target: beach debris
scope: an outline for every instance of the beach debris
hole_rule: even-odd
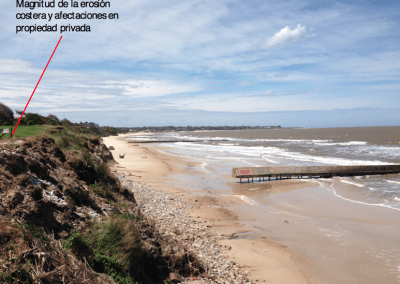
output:
[[[111,145],[107,148],[110,150],[115,150],[115,148]]]
[[[284,220],[284,224],[285,223],[289,224],[289,221],[288,220]]]
[[[121,158],[121,159],[125,157],[125,154],[121,155],[122,154],[119,154],[119,158]]]

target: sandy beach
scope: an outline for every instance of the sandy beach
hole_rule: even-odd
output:
[[[195,163],[176,156],[162,153],[152,147],[127,142],[124,138],[127,135],[119,135],[119,137],[106,137],[102,139],[107,146],[111,145],[116,149],[111,151],[117,163],[111,167],[113,171],[123,174],[128,178],[139,183],[148,185],[153,188],[177,195],[187,201],[193,208],[187,210],[193,220],[208,221],[212,232],[220,238],[220,244],[231,246],[230,250],[226,257],[232,259],[243,271],[248,273],[247,277],[253,282],[280,283],[317,283],[312,274],[306,261],[298,254],[285,245],[268,239],[264,237],[254,238],[244,238],[236,239],[235,235],[245,233],[250,230],[244,226],[248,219],[230,208],[235,205],[247,204],[244,195],[211,197],[206,190],[187,191],[171,186],[172,176],[180,174],[192,175],[197,173],[191,169]],[[124,158],[118,157],[125,154]]]
[[[399,283],[399,260],[398,237],[400,233],[400,222],[398,216],[398,210],[357,201],[352,192],[357,192],[358,188],[353,182],[337,178],[304,180],[292,179],[267,182],[241,183],[228,175],[215,175],[215,168],[204,169],[200,161],[166,153],[164,148],[155,145],[128,143],[123,134],[118,137],[104,137],[104,144],[116,147],[112,152],[117,163],[111,168],[116,172],[121,173],[132,180],[178,196],[190,205],[185,209],[193,220],[206,222],[218,239],[221,245],[229,245],[232,249],[224,254],[236,263],[252,282],[287,283]],[[119,158],[119,154],[126,154],[123,159]]]

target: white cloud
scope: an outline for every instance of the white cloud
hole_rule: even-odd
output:
[[[234,86],[243,87],[248,86],[258,83],[256,82],[245,81],[243,82],[238,83]]]
[[[275,35],[271,37],[264,43],[264,47],[267,48],[277,45],[281,44],[285,44],[290,42],[303,40],[306,38],[315,36],[315,34],[311,34],[311,30],[307,31],[305,26],[300,26],[302,25],[298,24],[297,28],[293,30],[292,30],[287,26],[279,31],[280,32],[275,33]]]
[[[108,74],[102,74],[73,71],[65,71],[49,68],[46,72],[35,93],[29,105],[30,108],[41,108],[41,111],[74,111],[93,108],[103,110],[106,105],[106,110],[122,110],[131,107],[142,106],[156,108],[158,104],[152,103],[143,103],[144,99],[195,92],[201,90],[201,83],[184,83],[166,80],[142,79],[126,76],[117,79],[113,76]],[[20,108],[26,104],[41,74],[42,70],[31,67],[30,63],[22,60],[0,60],[0,98],[12,108]],[[136,102],[139,98],[142,102]]]
[[[130,80],[126,81],[119,82],[119,84],[124,84],[123,88],[124,90],[123,94],[132,97],[156,97],[174,94],[178,94],[190,92],[195,92],[201,90],[200,85],[194,85],[176,84],[172,82],[161,81],[155,80]]]

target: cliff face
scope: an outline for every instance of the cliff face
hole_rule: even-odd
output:
[[[14,144],[1,145],[0,160],[0,191],[2,214],[5,219],[19,218],[28,220],[33,224],[44,228],[46,233],[54,233],[56,238],[71,231],[71,223],[75,229],[85,228],[86,222],[80,215],[89,215],[97,218],[107,206],[98,195],[94,194],[89,191],[87,182],[95,181],[96,173],[94,168],[72,154],[66,156],[55,143],[52,138],[36,136]],[[104,151],[99,144],[93,152],[104,156]],[[112,153],[105,153],[107,157],[112,157]]]
[[[71,254],[66,257],[59,239],[68,237],[74,229],[80,231],[88,227],[89,221],[98,218],[106,211],[111,209],[102,197],[90,191],[87,181],[91,181],[96,178],[96,172],[94,168],[70,153],[66,155],[56,144],[52,138],[36,136],[16,141],[5,140],[0,146],[0,258],[3,263],[0,270],[5,275],[9,275],[9,281],[25,279],[28,283],[34,278],[38,281],[51,281],[56,284],[63,277],[77,284],[89,279],[94,283],[107,283],[107,276],[97,277],[88,266]],[[93,144],[89,141],[93,157],[97,157],[100,163],[112,158],[112,154],[98,143]],[[110,181],[110,186],[118,188],[117,180]],[[36,277],[30,278],[28,272]],[[31,269],[36,269],[34,274]],[[79,272],[84,272],[80,277]]]
[[[96,138],[88,139],[77,148],[71,144],[66,152],[61,149],[52,138],[45,136],[34,136],[19,140],[4,140],[0,147],[0,283],[134,283],[132,279],[146,283],[162,283],[168,276],[170,272],[178,272],[185,276],[193,275],[203,271],[196,257],[177,247],[177,240],[163,236],[154,229],[150,221],[140,215],[133,193],[110,173],[107,163],[114,162],[111,152]],[[128,241],[131,247],[115,247],[113,252],[102,245],[107,238],[101,235],[108,228],[116,228],[121,231],[121,243]],[[114,280],[107,275],[110,262],[113,266]],[[171,246],[178,248],[171,251]],[[103,261],[109,261],[106,266]]]

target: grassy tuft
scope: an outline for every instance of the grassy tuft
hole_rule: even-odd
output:
[[[66,241],[64,245],[64,249],[71,249],[76,255],[86,258],[89,264],[95,272],[104,273],[112,277],[115,282],[119,284],[134,284],[133,280],[128,276],[128,271],[132,259],[141,254],[140,238],[135,225],[131,218],[126,218],[120,215],[116,215],[108,222],[103,222],[95,224],[85,233],[75,232]]]
[[[133,284],[134,282],[127,274],[124,269],[122,265],[120,264],[116,258],[108,256],[97,250],[92,260],[92,266],[93,270],[99,273],[104,273],[112,277],[114,281],[118,284]]]
[[[116,257],[126,269],[128,269],[131,258],[141,253],[140,238],[134,222],[129,221],[120,216],[117,216],[107,223],[99,223],[94,226],[91,231],[91,240],[92,244],[107,255]]]
[[[30,273],[29,268],[28,270],[26,266],[18,265],[14,271],[7,273],[2,273],[0,276],[0,283],[15,284],[33,284],[33,280]]]
[[[89,257],[93,254],[93,252],[89,246],[89,244],[87,238],[82,234],[78,232],[71,234],[67,240],[64,246],[65,249],[70,249],[76,254],[80,256]]]

